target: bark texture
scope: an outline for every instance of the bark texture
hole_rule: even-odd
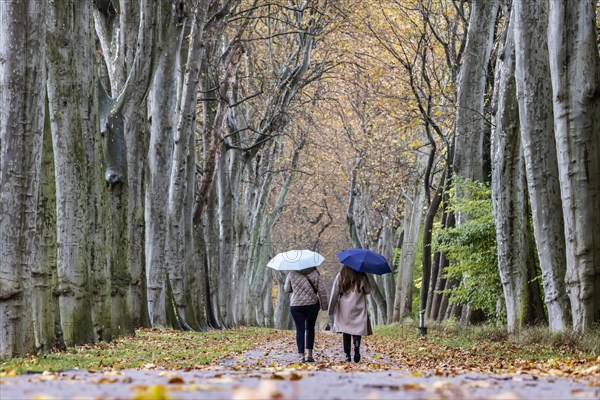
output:
[[[534,302],[535,293],[531,289],[529,272],[532,267],[535,272],[535,264],[531,258],[527,193],[527,182],[525,176],[525,163],[521,138],[517,97],[517,84],[515,80],[515,53],[514,42],[515,10],[504,10],[509,17],[503,33],[503,38],[496,66],[496,78],[494,96],[494,108],[492,140],[492,191],[498,249],[498,265],[504,293],[507,317],[507,328],[509,332],[518,331],[525,325],[536,319],[531,306]]]
[[[65,4],[51,3],[48,15],[47,57],[48,73],[48,92],[51,127],[55,160],[57,220],[57,253],[58,289],[61,323],[65,344],[69,346],[93,341],[89,277],[90,253],[89,200],[88,181],[89,173],[84,144],[97,132],[96,112],[93,107],[96,87],[93,60],[93,32],[91,13],[91,1],[69,1]]]
[[[23,355],[34,350],[34,331],[31,311],[33,284],[31,277],[38,246],[36,235],[36,220],[44,120],[45,82],[45,14],[47,2],[32,1],[4,1],[0,3],[0,95],[0,358]]]
[[[554,128],[553,124],[552,93],[547,48],[546,24],[547,6],[545,1],[515,2],[515,40],[516,80],[522,138],[535,237],[539,257],[551,332],[565,331],[569,323],[568,304],[564,283],[565,275],[565,252],[562,211],[560,199],[560,189],[556,151],[553,139]]]
[[[564,233],[566,245],[566,286],[571,303],[573,330],[581,332],[588,330],[594,322],[600,320],[600,278],[600,164],[600,66],[596,28],[596,9],[594,0],[549,1],[549,13],[548,44],[552,85],[555,136],[564,223]]]

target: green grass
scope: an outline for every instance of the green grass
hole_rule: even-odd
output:
[[[238,353],[287,334],[277,330],[262,328],[241,328],[228,330],[216,330],[205,332],[187,332],[171,330],[142,329],[137,331],[135,336],[119,338],[110,343],[101,342],[94,345],[76,346],[61,352],[57,351],[42,355],[8,359],[0,361],[0,371],[21,373],[29,371],[56,371],[74,369],[98,370],[108,367],[117,369],[165,368],[184,368],[204,365],[222,357]]]

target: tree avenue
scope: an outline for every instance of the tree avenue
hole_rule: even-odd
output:
[[[385,256],[394,274],[368,276],[373,289],[367,303],[373,325],[422,319],[428,323],[455,319],[462,324],[496,323],[512,334],[529,325],[543,324],[552,332],[585,332],[600,324],[600,4],[594,0],[471,0],[363,0],[359,9],[351,0],[139,0],[8,0],[0,4],[0,358],[113,339],[144,327],[202,330],[243,326],[292,327],[284,272],[265,268],[273,254],[306,247],[326,256],[319,270],[328,286],[340,267],[334,254],[349,247],[369,248]]]

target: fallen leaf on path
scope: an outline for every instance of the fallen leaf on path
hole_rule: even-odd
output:
[[[243,387],[237,388],[233,390],[232,395],[232,400],[264,399],[274,400],[283,399],[282,393],[277,390],[275,382],[268,380],[263,380],[260,384],[256,389]]]
[[[132,396],[132,400],[169,400],[173,399],[168,395],[167,389],[162,385],[155,385],[147,386],[139,385],[133,388],[139,388],[143,387],[143,390],[136,390],[136,393]]]
[[[402,385],[402,389],[407,390],[425,390],[426,388],[423,384],[417,383],[409,383]]]
[[[468,387],[483,388],[490,388],[493,386],[497,385],[497,383],[493,381],[479,380],[471,382],[470,381],[467,385]]]
[[[503,392],[492,396],[489,400],[521,400],[523,399],[518,393],[514,392]]]
[[[59,400],[55,397],[47,394],[39,394],[30,398],[30,400]]]
[[[175,377],[170,378],[168,382],[168,384],[181,384],[185,383],[183,379],[182,378],[178,376],[173,376]]]
[[[440,380],[433,383],[432,387],[435,389],[447,389],[452,387],[454,385],[449,381]]]
[[[113,384],[118,382],[120,380],[117,378],[101,377],[101,378],[91,381],[98,384]]]
[[[217,386],[212,385],[200,384],[190,384],[188,385],[177,385],[169,387],[169,392],[193,392],[202,391],[206,392],[224,390]]]

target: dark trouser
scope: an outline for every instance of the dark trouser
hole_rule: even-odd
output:
[[[361,337],[360,335],[352,335],[345,333],[343,333],[343,345],[345,354],[349,355],[351,352],[351,339],[353,339],[354,348],[355,347],[360,347]]]
[[[296,329],[296,340],[299,353],[304,353],[305,349],[312,350],[314,346],[315,330],[315,325],[320,306],[318,304],[299,306],[291,306],[291,313],[295,323]]]

